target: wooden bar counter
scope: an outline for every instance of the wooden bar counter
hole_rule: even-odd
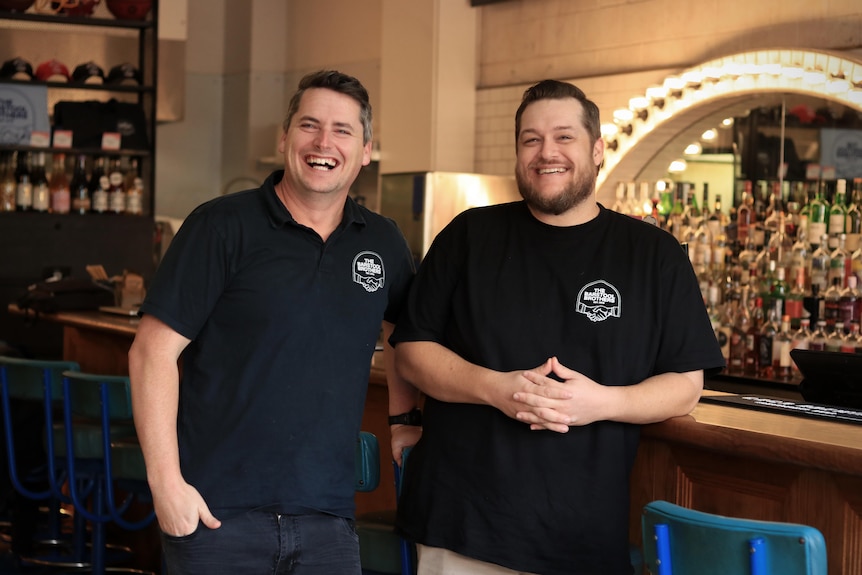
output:
[[[640,543],[640,510],[649,501],[662,499],[706,512],[757,519],[804,523],[820,529],[827,542],[830,574],[862,575],[862,425],[829,421],[701,402],[690,415],[643,427],[639,452],[632,471],[630,541]],[[127,352],[135,333],[137,320],[98,312],[69,312],[43,316],[38,320],[62,323],[64,334],[64,358],[78,361],[85,371],[127,374]],[[375,492],[356,494],[357,513],[395,508],[394,475],[390,461],[387,392],[381,356],[377,353],[372,364],[363,428],[377,435],[381,450],[381,485]],[[703,395],[721,395],[721,392],[706,390]]]

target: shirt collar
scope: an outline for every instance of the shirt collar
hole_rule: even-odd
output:
[[[276,228],[289,224],[299,225],[284,205],[279,197],[275,187],[284,176],[284,170],[276,170],[270,174],[259,188],[260,195],[269,215],[271,225]],[[348,224],[366,225],[366,219],[360,207],[349,195],[346,199],[340,227],[345,228]]]

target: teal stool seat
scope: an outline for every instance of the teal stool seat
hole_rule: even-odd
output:
[[[101,375],[67,371],[63,373],[64,423],[64,442],[70,477],[69,490],[76,512],[91,522],[92,572],[96,575],[107,573],[105,530],[109,522],[128,530],[140,529],[150,524],[155,517],[148,485],[142,451],[137,441],[132,418],[131,387],[128,376]],[[143,518],[132,520],[127,517],[127,513],[137,501],[149,509]],[[123,492],[124,497],[121,501],[117,496],[118,486]]]
[[[395,530],[397,508],[370,512],[357,517],[356,528],[360,542],[360,561],[364,575],[414,575],[416,566],[415,545],[401,537]],[[393,461],[396,497],[400,495],[401,482],[411,448],[407,447],[402,453],[402,467]]]
[[[366,513],[356,519],[356,526],[360,543],[360,559],[363,570],[386,575],[401,575],[400,538],[394,529],[396,514],[396,509],[390,509]]]
[[[85,545],[86,525],[82,518],[74,516],[71,537],[64,533],[61,524],[61,503],[72,503],[63,490],[68,478],[65,449],[58,449],[54,441],[57,437],[52,431],[56,425],[63,426],[55,422],[55,411],[59,411],[62,404],[62,374],[67,370],[78,371],[78,363],[68,361],[38,360],[0,356],[0,397],[2,403],[9,476],[14,489],[24,497],[38,501],[46,501],[49,507],[47,533],[37,538],[52,549],[47,552],[36,551],[32,556],[24,558],[27,562],[71,568],[87,567],[89,563],[88,553]],[[11,409],[11,401],[37,402],[41,405],[44,424],[41,434],[45,456],[45,465],[36,472],[37,476],[25,477],[17,465],[15,430],[12,424],[13,416]],[[34,489],[29,486],[32,480],[40,481],[48,487]]]
[[[642,519],[643,554],[645,566],[652,575],[767,575],[827,575],[826,545],[823,536],[816,528],[798,524],[727,517],[689,509],[664,501],[654,501],[644,507]]]

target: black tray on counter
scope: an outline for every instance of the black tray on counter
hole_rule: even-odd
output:
[[[862,409],[862,354],[856,354],[795,349],[791,351],[791,356],[804,377],[798,388],[804,400],[808,402],[853,409]]]

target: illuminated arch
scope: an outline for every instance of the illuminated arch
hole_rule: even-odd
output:
[[[835,52],[791,49],[775,49],[740,53],[712,60],[665,79],[663,85],[648,88],[645,94],[631,99],[627,108],[614,111],[614,123],[601,125],[606,147],[604,166],[598,177],[598,200],[608,205],[613,202],[615,182],[639,180],[653,181],[667,176],[665,171],[656,174],[644,172],[646,166],[666,166],[680,155],[685,145],[697,139],[704,130],[715,127],[724,118],[742,115],[752,107],[772,105],[781,101],[783,94],[792,93],[826,98],[862,112],[862,63]]]

